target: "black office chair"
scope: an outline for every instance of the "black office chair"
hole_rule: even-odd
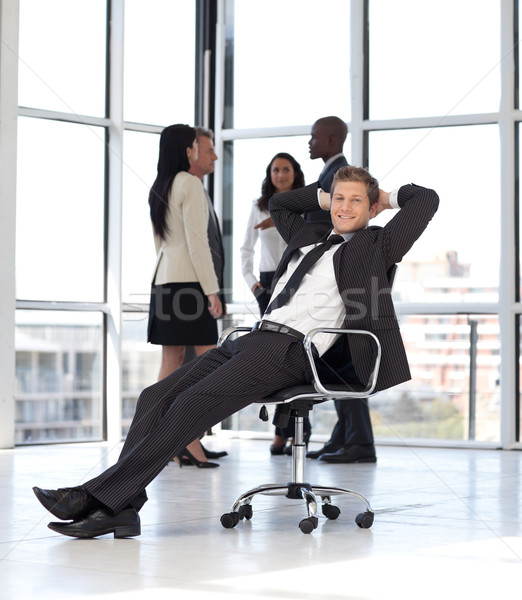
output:
[[[253,515],[251,502],[255,495],[284,495],[290,499],[305,499],[309,516],[300,521],[299,527],[303,533],[311,533],[318,525],[317,509],[319,496],[322,502],[322,513],[329,519],[337,519],[341,510],[331,503],[331,496],[343,494],[347,494],[357,497],[364,503],[366,510],[356,516],[355,521],[359,527],[367,529],[373,525],[374,513],[366,497],[356,491],[340,488],[307,483],[305,475],[306,449],[303,432],[303,419],[308,416],[314,405],[329,400],[342,400],[349,401],[354,398],[368,398],[372,393],[376,385],[381,356],[381,346],[376,336],[368,331],[330,328],[316,328],[307,333],[303,343],[313,374],[313,384],[295,386],[281,390],[274,394],[259,401],[263,405],[259,416],[266,421],[268,417],[265,405],[276,404],[273,424],[285,428],[290,417],[295,417],[295,435],[292,450],[292,480],[285,484],[264,484],[250,490],[239,496],[232,506],[231,511],[222,515],[221,524],[226,528],[234,528],[241,519],[251,519]],[[347,337],[353,335],[366,336],[373,347],[375,362],[369,381],[363,386],[349,371],[344,373],[339,369],[339,365],[351,368],[351,358],[345,363],[337,357],[333,366],[327,364],[328,353],[319,361],[314,358],[313,345],[314,338],[320,331],[340,336],[329,354],[338,356],[343,350],[349,352]],[[233,334],[251,331],[249,327],[229,327],[221,335],[217,344],[220,345]],[[327,377],[333,372],[334,378]]]

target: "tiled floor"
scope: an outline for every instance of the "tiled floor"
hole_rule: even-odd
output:
[[[233,529],[223,529],[219,520],[240,493],[261,483],[285,481],[289,478],[290,458],[269,456],[268,441],[227,439],[215,436],[206,439],[206,447],[230,451],[217,470],[200,470],[169,465],[149,487],[150,500],[141,511],[142,531],[141,537],[115,540],[110,535],[92,540],[65,538],[47,529],[46,523],[53,519],[34,498],[31,486],[55,487],[78,484],[114,462],[119,449],[101,445],[70,445],[29,447],[0,451],[0,490],[4,508],[0,514],[0,600],[93,598],[97,600],[216,599],[338,600],[343,599],[409,600],[519,598],[522,585],[522,516],[521,453],[512,451],[378,447],[378,464],[331,465],[307,459],[308,481],[351,488],[366,494],[376,514],[372,529],[358,529],[353,517],[364,508],[360,501],[343,497],[336,502],[341,509],[340,519],[329,521],[321,515],[318,528],[310,535],[302,534],[297,525],[306,512],[298,501],[277,497],[256,497],[252,521],[242,521]]]

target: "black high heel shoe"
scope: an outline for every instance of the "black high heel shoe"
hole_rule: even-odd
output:
[[[209,459],[216,459],[221,458],[228,455],[228,451],[214,451],[208,450],[200,443],[201,446],[206,458]]]
[[[199,468],[215,468],[221,466],[217,463],[205,461],[200,461],[190,453],[186,447],[179,455],[175,457],[175,461],[179,464],[180,468],[185,464],[191,464]]]

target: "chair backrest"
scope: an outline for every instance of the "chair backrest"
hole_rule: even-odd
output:
[[[352,385],[356,388],[363,385],[358,379],[352,364],[347,335],[341,335],[332,346],[320,359],[316,359],[315,362],[320,381],[324,383],[337,384],[344,383],[342,384]],[[393,286],[397,270],[397,264],[393,264],[387,271],[387,278],[391,289]]]

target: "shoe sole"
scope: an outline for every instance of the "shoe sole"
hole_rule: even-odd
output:
[[[48,528],[56,532],[66,536],[80,538],[84,539],[96,537],[113,533],[115,538],[123,538],[139,536],[141,533],[141,525],[129,526],[119,526],[96,531],[87,531],[79,529],[64,529],[64,524],[52,522],[48,524]]]
[[[322,458],[320,462],[325,462],[331,464],[343,464],[366,463],[374,463],[378,462],[376,457],[367,457],[365,458],[361,458],[353,460],[330,460]]]

